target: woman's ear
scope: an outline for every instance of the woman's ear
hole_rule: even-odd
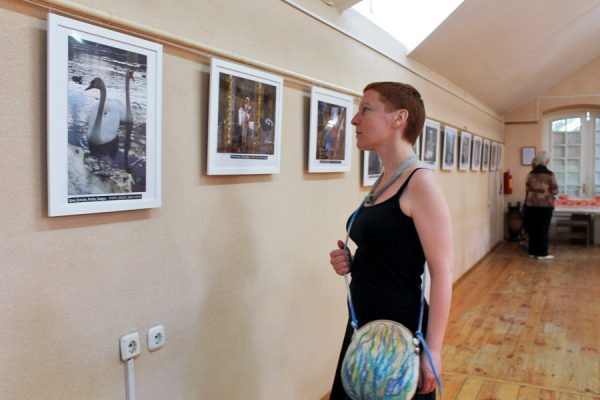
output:
[[[405,109],[400,109],[399,111],[398,109],[394,118],[394,123],[398,126],[402,125],[406,123],[408,119],[408,111]]]

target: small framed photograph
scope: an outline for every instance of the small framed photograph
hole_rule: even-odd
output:
[[[376,181],[383,171],[383,165],[377,153],[370,151],[363,151],[363,186],[373,186]]]
[[[48,27],[47,131],[48,139],[48,216],[58,216],[161,207],[161,135],[162,83],[162,45],[54,14],[48,14]]]
[[[438,165],[438,159],[440,136],[440,125],[438,122],[427,119],[425,121],[422,136],[422,142],[421,161],[430,168],[435,169]]]
[[[349,96],[313,86],[311,92],[310,130],[309,135],[309,173],[334,172],[350,171],[352,146],[352,127],[351,122],[353,107],[353,99]]]
[[[414,145],[413,146],[413,150],[418,159],[420,159],[420,135],[419,135],[416,140]]]
[[[481,170],[484,171],[489,171],[490,161],[490,140],[486,139],[483,139],[482,152]]]
[[[527,166],[531,166],[532,163],[536,153],[536,147],[522,147],[521,150],[521,164]]]
[[[502,170],[503,168],[502,156],[503,152],[503,144],[499,143],[498,142],[497,149],[497,170]]]
[[[474,135],[473,138],[472,152],[471,161],[471,170],[477,171],[481,170],[481,166],[482,144],[482,138],[478,136]]]
[[[456,169],[456,153],[458,138],[457,130],[453,127],[445,126],[444,129],[444,133],[442,165],[442,170],[452,170]]]
[[[497,142],[493,141],[491,142],[490,151],[490,165],[489,170],[492,171],[496,171],[497,169]]]
[[[471,152],[472,134],[462,131],[460,134],[460,141],[459,164],[459,171],[465,171],[469,170],[470,163],[471,157]]]
[[[211,62],[207,170],[208,175],[277,174],[280,170],[281,126],[283,81],[281,77],[248,67],[213,58]]]

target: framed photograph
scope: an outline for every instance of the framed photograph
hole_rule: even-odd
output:
[[[535,157],[536,151],[536,147],[522,147],[521,150],[521,164],[527,166],[531,166],[532,162]]]
[[[349,96],[313,86],[311,92],[310,130],[309,135],[309,164],[308,169],[310,173],[333,172],[350,171],[352,144],[352,128],[351,121],[353,109],[353,99]]]
[[[489,171],[490,161],[490,141],[487,139],[483,139],[482,152],[481,170],[484,171]]]
[[[444,133],[442,165],[442,170],[452,170],[456,169],[456,153],[458,138],[458,134],[456,129],[452,127],[446,126],[444,128]]]
[[[418,159],[420,159],[420,135],[419,135],[416,140],[414,145],[413,146],[413,150]]]
[[[380,176],[383,171],[383,165],[377,153],[369,151],[363,151],[363,186],[373,186],[378,177]]]
[[[474,135],[473,138],[472,152],[471,161],[471,170],[477,171],[481,170],[481,165],[482,143],[482,138]]]
[[[49,13],[48,28],[47,112],[48,116],[48,216],[58,216],[161,207],[161,142],[162,46],[148,41]]]
[[[460,134],[459,168],[460,171],[465,171],[469,170],[470,163],[471,157],[471,152],[472,134],[462,131]]]
[[[502,170],[503,168],[502,158],[503,150],[503,144],[499,143],[498,142],[497,149],[497,170]]]
[[[490,147],[490,165],[489,170],[492,171],[496,171],[497,169],[497,142],[493,141],[492,140]]]
[[[433,169],[438,167],[438,159],[440,136],[440,123],[427,119],[425,121],[422,136],[422,144],[421,159],[424,164]]]
[[[282,97],[283,81],[281,77],[248,67],[213,58],[211,62],[207,170],[208,175],[272,174],[279,173],[280,167]]]

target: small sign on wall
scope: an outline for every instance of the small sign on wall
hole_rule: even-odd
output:
[[[521,150],[521,163],[522,165],[531,166],[532,163],[536,153],[536,147],[522,147]]]

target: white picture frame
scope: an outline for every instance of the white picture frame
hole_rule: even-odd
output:
[[[489,170],[492,171],[496,171],[497,169],[497,147],[498,143],[494,141],[492,141],[490,147],[490,166]]]
[[[471,155],[472,139],[472,135],[469,133],[461,130],[460,135],[460,141],[459,148],[460,148],[458,160],[459,166],[459,171],[468,171],[470,167]]]
[[[54,14],[48,14],[47,122],[48,180],[48,213],[50,217],[161,207],[162,45]]]
[[[423,129],[421,143],[422,141],[421,160],[424,165],[431,169],[436,169],[438,165],[440,136],[440,123],[432,120],[426,119]]]
[[[442,169],[447,171],[456,169],[457,161],[457,153],[458,131],[454,128],[450,126],[444,126],[444,136],[442,154]]]
[[[367,151],[363,151],[363,186],[368,187],[373,186],[383,171],[383,165],[381,160],[376,152],[369,151],[365,150]]]
[[[477,135],[473,135],[472,151],[471,160],[471,171],[481,171],[481,165],[482,145],[483,139]]]
[[[413,146],[413,150],[418,159],[420,159],[420,135],[418,135],[416,140]]]
[[[207,175],[218,175],[275,174],[280,173],[281,149],[281,129],[283,78],[269,73],[212,57],[211,64],[209,107],[209,118],[207,154]]]
[[[490,140],[486,139],[483,139],[482,151],[481,160],[481,170],[484,171],[489,171],[490,161]]]
[[[536,154],[536,147],[528,146],[524,147],[521,147],[521,165],[526,166],[531,166]]]
[[[310,114],[308,172],[310,173],[345,172],[350,171],[352,148],[352,127],[351,122],[353,110],[353,98],[349,96],[319,87],[313,86],[311,90],[311,109]]]
[[[498,142],[497,149],[497,170],[502,170],[503,168],[503,161],[502,157],[503,153],[503,144],[499,143]]]

